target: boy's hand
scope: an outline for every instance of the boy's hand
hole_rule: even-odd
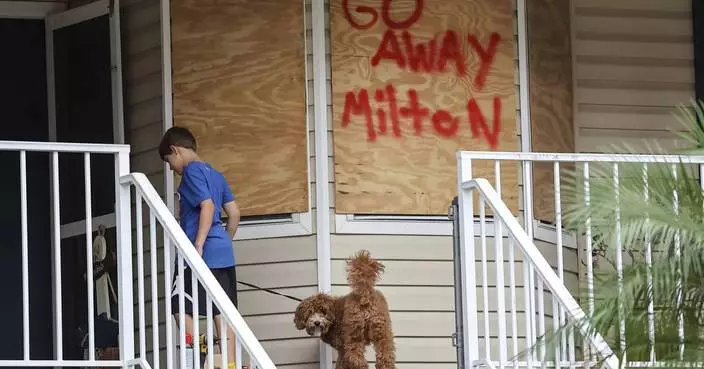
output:
[[[197,243],[196,242],[195,247],[197,251],[202,258],[203,254],[204,243]]]

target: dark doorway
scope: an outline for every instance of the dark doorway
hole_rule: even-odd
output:
[[[47,82],[45,67],[45,30],[43,20],[0,19],[0,48],[3,52],[0,58],[0,92],[0,140],[21,140],[48,141]],[[47,154],[27,153],[28,225],[31,359],[49,359],[53,357],[51,266],[51,257],[49,177],[49,158]],[[0,313],[4,316],[5,334],[0,336],[0,359],[19,359],[23,356],[22,305],[22,284],[19,153],[0,152],[0,166],[3,170],[3,179],[0,183],[0,191],[3,195],[3,210],[0,214],[0,280],[13,283],[3,283],[3,302],[0,306]]]

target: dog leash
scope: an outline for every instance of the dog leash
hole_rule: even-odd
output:
[[[300,302],[302,301],[302,299],[285,294],[280,293],[267,288],[265,288],[252,284],[240,281],[236,282],[253,288],[263,291],[276,295],[277,295],[288,298],[289,299]]]

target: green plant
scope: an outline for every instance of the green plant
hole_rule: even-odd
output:
[[[594,246],[601,245],[602,254],[594,256],[611,261],[612,268],[600,268],[594,282],[595,314],[580,322],[572,322],[556,332],[549,332],[530,349],[537,353],[542,345],[553,346],[558,344],[561,333],[583,323],[589,327],[589,334],[600,333],[621,361],[649,361],[653,351],[659,362],[676,367],[682,362],[704,362],[704,192],[696,175],[698,169],[681,162],[670,164],[652,164],[647,166],[631,164],[619,166],[618,183],[614,178],[613,166],[592,166],[590,174],[590,207],[585,206],[584,178],[573,173],[565,173],[565,198],[571,200],[564,205],[564,226],[580,234],[586,233],[585,225],[590,219]],[[677,116],[684,130],[676,133],[692,146],[679,152],[684,155],[704,154],[704,102],[694,102],[689,106],[679,106]],[[635,261],[624,265],[620,282],[614,262],[620,249],[621,256],[628,254]],[[654,346],[650,341],[648,305],[651,301],[655,326]],[[653,255],[650,268],[644,261],[649,252]],[[625,345],[621,344],[621,328],[625,326]],[[684,326],[684,339],[680,338],[679,332]],[[629,153],[634,151],[627,148],[618,152]],[[548,347],[546,353],[554,352],[554,348]]]

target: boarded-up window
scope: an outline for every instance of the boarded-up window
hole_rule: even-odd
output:
[[[237,0],[218,1],[208,0],[173,0],[172,5],[172,43],[175,125],[188,127],[197,137],[201,157],[223,172],[228,179],[244,215],[261,215],[308,212],[307,133],[305,114],[304,15],[301,3],[296,1],[264,0],[251,1]]]
[[[416,214],[429,215],[447,214],[447,207],[456,192],[456,150],[488,150],[517,151],[519,147],[516,132],[513,29],[513,2],[509,0],[331,0],[332,72],[334,129],[336,213]],[[505,201],[515,210],[517,198],[517,166],[502,165],[502,185]],[[474,175],[493,178],[493,163],[485,161],[474,166]]]

